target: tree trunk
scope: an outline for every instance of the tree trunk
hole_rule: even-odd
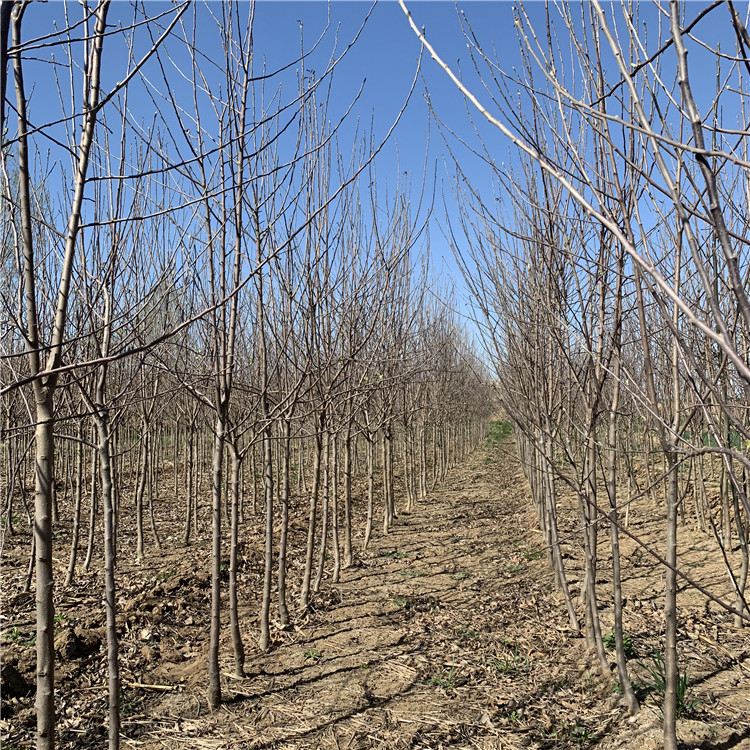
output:
[[[51,750],[54,746],[55,715],[54,700],[54,624],[53,579],[52,506],[52,485],[54,474],[54,449],[52,399],[50,395],[45,402],[37,401],[36,453],[35,521],[34,526],[36,578],[36,597],[37,629],[36,646],[37,662],[36,677],[37,749]]]
[[[80,518],[82,498],[83,472],[83,420],[79,420],[77,432],[78,442],[76,448],[75,489],[75,494],[73,516],[73,523],[70,558],[64,586],[69,587],[74,580],[80,534]]]
[[[149,452],[149,437],[148,424],[142,422],[141,439],[141,444],[138,474],[138,482],[136,490],[135,503],[137,540],[136,555],[138,562],[142,562],[144,557],[143,505],[144,496],[146,492],[147,476],[149,462],[148,458]]]
[[[334,559],[334,564],[332,578],[332,583],[338,583],[340,578],[341,563],[341,559],[339,537],[339,513],[338,490],[338,437],[336,433],[330,436],[332,441],[331,460],[331,471],[330,475],[331,481],[332,521],[332,543]]]
[[[300,593],[299,603],[300,609],[305,610],[309,604],[315,541],[318,494],[319,493],[322,445],[322,427],[325,417],[321,415],[319,428],[315,437],[315,452],[312,482],[312,489],[310,495],[309,514],[307,540],[304,573]]]
[[[97,480],[97,472],[96,468],[97,462],[97,449],[93,447],[91,457],[92,461],[91,466],[91,484],[90,503],[89,524],[87,546],[87,554],[84,563],[84,570],[88,572],[92,561],[94,549],[96,518],[98,507]]]
[[[231,453],[232,458],[231,467],[231,501],[230,534],[229,587],[229,606],[230,624],[235,660],[235,675],[240,678],[245,677],[245,651],[239,624],[237,580],[239,544],[239,504],[240,476],[242,463],[235,446],[232,446]]]
[[[195,438],[194,424],[191,424],[187,431],[186,450],[187,455],[185,462],[186,486],[185,517],[185,523],[183,533],[183,543],[186,547],[190,541],[193,505],[193,484],[194,466],[193,453]]]
[[[290,439],[291,427],[289,420],[284,418],[282,427],[281,474],[282,481],[280,494],[281,516],[281,525],[279,539],[278,578],[278,604],[280,624],[285,628],[289,623],[289,616],[286,592],[286,564],[289,514],[290,471],[291,443]]]
[[[107,648],[109,709],[109,723],[108,728],[109,750],[118,750],[120,733],[120,683],[118,658],[119,654],[116,617],[116,600],[114,527],[115,526],[110,441],[109,418],[107,409],[100,404],[97,408],[99,412],[95,419],[97,426],[104,519],[105,591]]]
[[[320,589],[324,572],[325,561],[327,556],[327,545],[330,489],[330,433],[326,430],[324,437],[323,476],[323,495],[321,536],[319,548],[317,570],[313,588],[313,590],[316,594]]]
[[[678,457],[671,444],[666,454],[668,470],[667,487],[666,547],[665,556],[667,562],[664,611],[665,623],[665,653],[664,658],[665,680],[665,689],[663,710],[664,722],[664,742],[665,750],[677,750],[676,725],[678,705],[677,698],[678,665],[677,652],[677,576],[676,572],[677,560],[677,515],[678,493],[677,475]]]
[[[375,440],[375,436],[369,432],[366,434],[367,448],[367,512],[366,525],[363,545],[363,549],[367,549],[370,541],[373,526],[374,506]]]
[[[260,622],[260,629],[259,646],[262,651],[267,651],[270,647],[270,627],[269,622],[271,602],[273,569],[273,501],[274,487],[272,445],[271,422],[267,420],[263,433],[263,477],[265,520],[265,536],[264,572]]]
[[[219,415],[216,422],[213,453],[212,474],[212,538],[211,571],[210,637],[208,657],[208,676],[209,680],[207,696],[209,708],[213,711],[219,707],[222,697],[220,679],[219,654],[219,646],[221,623],[221,565],[222,543],[222,485],[225,431],[225,422],[223,416]]]
[[[350,568],[353,562],[351,516],[351,489],[352,467],[352,442],[351,437],[352,423],[350,419],[347,425],[346,434],[344,444],[344,463],[343,467],[344,475],[344,568]]]

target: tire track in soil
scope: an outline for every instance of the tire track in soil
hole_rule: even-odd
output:
[[[539,536],[527,506],[526,487],[510,439],[489,457],[480,449],[410,515],[400,515],[389,535],[377,534],[354,568],[342,571],[341,584],[326,583],[311,612],[293,631],[278,634],[279,642],[269,654],[249,654],[247,679],[231,679],[229,658],[225,663],[227,704],[210,716],[195,710],[202,697],[197,690],[167,696],[151,715],[175,724],[168,731],[141,735],[139,747],[348,748],[498,748],[583,746],[573,727],[594,733],[577,716],[583,703],[597,705],[599,730],[622,712],[612,700],[601,710],[601,687],[582,651],[581,641],[567,638],[561,602],[552,591],[544,560],[537,560]],[[156,745],[143,740],[158,733]],[[232,654],[227,642],[222,653]]]

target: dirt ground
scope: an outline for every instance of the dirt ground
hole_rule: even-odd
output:
[[[632,719],[621,704],[612,675],[603,675],[581,639],[572,636],[560,595],[553,588],[511,438],[489,450],[479,450],[410,515],[400,515],[388,537],[379,533],[335,586],[327,580],[307,614],[295,613],[290,630],[275,629],[273,648],[264,655],[255,648],[261,555],[259,531],[250,528],[243,554],[243,632],[248,653],[246,679],[235,679],[228,628],[222,643],[225,705],[211,714],[205,700],[209,587],[207,543],[178,548],[179,524],[143,567],[121,558],[119,571],[122,663],[123,748],[161,748],[586,748],[655,750],[661,746],[660,716],[653,695],[644,694],[643,711]],[[735,629],[730,615],[687,588],[680,596],[680,656],[689,684],[679,736],[685,748],[750,749],[750,629]],[[68,590],[56,589],[60,748],[90,748],[106,746],[106,672],[101,597],[95,593],[102,574],[91,571]],[[2,747],[7,750],[30,746],[35,723],[32,690],[34,663],[34,595],[21,593],[28,548],[26,539],[8,541],[3,556],[2,664],[3,676]],[[657,565],[629,539],[623,542],[626,607],[625,628],[631,640],[633,680],[647,684],[652,651],[661,645],[663,577]],[[689,524],[680,529],[682,567],[716,594],[725,595],[729,585],[713,541]],[[573,504],[560,514],[565,560],[575,595],[583,578]],[[658,515],[645,499],[631,508],[629,530],[661,549]],[[604,633],[612,629],[606,536],[603,530],[600,567],[601,616]],[[295,528],[292,543],[300,546],[305,531]],[[291,604],[299,577],[291,571]],[[67,552],[61,547],[57,563],[64,568]]]

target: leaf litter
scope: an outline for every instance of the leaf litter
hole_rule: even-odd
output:
[[[401,514],[390,534],[376,537],[336,585],[327,580],[306,613],[292,613],[292,627],[274,629],[272,649],[264,655],[255,648],[258,601],[262,571],[261,520],[250,517],[244,530],[241,573],[241,621],[247,653],[246,678],[235,678],[228,627],[222,639],[223,707],[210,713],[204,696],[208,629],[209,571],[206,541],[180,548],[180,500],[159,519],[173,532],[158,555],[152,549],[144,566],[121,555],[117,577],[124,748],[154,748],[585,748],[657,750],[661,740],[658,708],[646,699],[640,715],[630,718],[617,693],[613,674],[603,675],[581,638],[572,638],[562,599],[554,589],[511,442],[494,447],[491,462],[478,451],[410,515]],[[750,633],[731,627],[731,617],[690,591],[680,594],[680,662],[689,675],[694,704],[677,732],[685,747],[750,748]],[[59,748],[102,747],[106,741],[106,667],[104,617],[95,562],[90,574],[81,572],[73,587],[56,589],[57,637]],[[4,746],[30,747],[34,730],[34,596],[22,593],[29,539],[19,536],[7,541],[4,553],[2,642],[3,708],[0,726]],[[640,666],[659,645],[662,574],[625,542],[623,548],[626,629],[634,647],[633,678],[644,679]],[[720,560],[706,555],[706,537],[690,527],[682,527],[680,560],[718,593],[725,593]],[[576,535],[575,502],[561,491],[560,530],[572,589],[576,594],[584,572]],[[659,513],[645,501],[630,508],[630,527],[658,550],[660,541]],[[611,599],[605,582],[600,586],[602,627],[611,627]],[[600,576],[606,580],[608,539],[601,534]],[[291,550],[302,549],[304,525],[292,526]],[[133,546],[125,528],[120,541],[123,552]],[[57,529],[60,559],[67,529]],[[289,584],[299,580],[299,569],[291,562]]]

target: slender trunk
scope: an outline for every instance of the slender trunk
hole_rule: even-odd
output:
[[[322,517],[321,536],[318,559],[317,571],[313,587],[315,594],[319,591],[322,581],[327,550],[328,523],[329,509],[330,477],[330,433],[326,431],[324,437],[323,478],[323,494]]]
[[[199,531],[199,501],[201,489],[201,484],[200,480],[201,474],[201,455],[200,450],[202,441],[200,433],[196,437],[194,445],[194,477],[192,483],[193,511],[193,532],[197,538]]]
[[[258,493],[257,470],[256,449],[254,446],[251,450],[251,465],[252,487],[252,512],[254,516],[257,515],[257,501]]]
[[[696,482],[698,490],[694,497],[695,503],[696,518],[703,533],[707,532],[706,514],[708,507],[708,503],[706,490],[703,455],[697,456],[696,475]]]
[[[298,493],[307,493],[308,491],[305,470],[305,442],[300,439],[299,444],[297,470],[297,489]]]
[[[556,579],[564,598],[571,628],[577,636],[580,632],[580,627],[568,583],[560,546],[556,510],[556,495],[554,477],[552,470],[552,464],[554,457],[552,450],[552,443],[550,438],[546,438],[549,462],[547,466],[546,477],[548,485],[546,494],[548,503],[548,509],[547,513],[550,532],[550,541]]]
[[[54,748],[55,711],[54,706],[54,678],[55,674],[54,653],[53,555],[52,532],[52,485],[54,474],[54,449],[52,399],[48,398],[46,402],[37,402],[35,516],[34,530],[35,546],[37,631],[36,643],[37,665],[36,711],[37,715],[37,748]]]
[[[616,360],[614,364],[614,392],[609,417],[608,431],[607,478],[607,489],[610,506],[610,536],[612,553],[614,624],[616,657],[619,679],[622,692],[631,714],[635,714],[641,709],[629,678],[623,641],[623,613],[618,520],[616,458],[617,444],[617,412],[619,404],[620,379],[619,354],[615,354]]]
[[[147,481],[149,445],[149,435],[148,426],[145,422],[142,424],[141,445],[139,463],[138,484],[136,490],[135,502],[136,520],[137,540],[136,557],[138,562],[142,562],[144,557],[143,509],[143,501],[146,490]]]
[[[245,676],[245,650],[241,635],[239,622],[237,580],[239,544],[239,494],[240,476],[242,463],[235,446],[232,446],[231,479],[230,559],[229,564],[229,606],[230,626],[235,658],[235,675],[241,678]]]
[[[6,502],[5,506],[6,510],[5,517],[5,531],[8,535],[13,536],[15,532],[13,526],[13,491],[17,467],[17,437],[11,437],[5,442],[4,446],[0,443],[0,450],[3,450],[5,454],[6,478],[5,489]],[[10,422],[6,421],[6,433]],[[12,474],[10,468],[13,467]]]
[[[405,509],[407,513],[411,513],[413,508],[413,499],[410,478],[410,474],[408,442],[408,429],[406,426],[402,446],[402,457],[404,469],[404,481],[406,496],[406,505]]]
[[[363,549],[367,549],[371,536],[373,524],[374,506],[374,502],[375,440],[375,436],[368,432],[366,436],[367,446],[367,512],[366,525],[363,545]]]
[[[175,421],[172,431],[172,450],[173,472],[173,497],[175,502],[177,502],[179,495],[179,451],[178,447],[179,443],[179,421]]]
[[[78,441],[76,449],[75,494],[73,517],[73,523],[70,558],[66,577],[64,585],[66,587],[70,586],[74,580],[80,534],[80,519],[82,496],[83,474],[83,421],[79,420],[77,433]]]
[[[273,501],[274,487],[272,445],[271,422],[267,420],[263,435],[263,475],[265,518],[265,541],[264,572],[262,598],[260,617],[260,629],[259,646],[262,651],[267,651],[270,646],[270,630],[269,621],[271,604],[273,567]]]
[[[110,446],[109,414],[106,408],[99,404],[99,413],[96,418],[104,516],[105,593],[106,617],[109,709],[109,718],[108,733],[110,750],[119,749],[120,725],[120,682],[118,657],[119,653],[116,618],[116,594],[115,571],[116,560],[114,540],[114,503]]]
[[[340,578],[341,563],[341,559],[339,539],[339,514],[338,491],[338,437],[336,433],[331,436],[332,441],[331,460],[331,488],[332,510],[332,541],[334,560],[334,564],[332,578],[332,583],[338,583]]]
[[[84,570],[88,572],[92,561],[94,548],[96,519],[98,506],[97,481],[97,473],[96,469],[97,453],[96,448],[92,448],[90,507],[89,523],[86,558],[84,562]]]
[[[664,615],[665,619],[665,653],[664,657],[665,685],[664,704],[663,708],[665,739],[665,750],[676,750],[677,746],[676,736],[678,663],[677,654],[677,576],[676,572],[677,560],[677,515],[678,493],[677,474],[678,458],[673,446],[665,453],[669,472],[667,484],[666,555],[667,567],[666,571]]]
[[[430,490],[434,492],[437,482],[438,463],[437,458],[437,425],[433,424],[431,432],[432,434],[432,451],[431,474]]]
[[[419,428],[420,460],[421,469],[419,481],[419,499],[422,500],[426,499],[427,495],[427,427],[423,425]]]
[[[344,474],[344,568],[350,568],[353,562],[351,517],[351,488],[352,466],[352,444],[351,437],[352,423],[350,419],[348,424],[344,444],[344,464],[343,468]]]
[[[385,430],[383,430],[381,438],[381,455],[383,486],[383,531],[386,536],[389,532],[391,523],[390,505],[388,492],[389,488],[388,477],[387,452]]]
[[[314,553],[318,496],[319,492],[322,445],[322,426],[325,416],[321,416],[319,429],[315,437],[315,452],[310,500],[308,528],[304,573],[300,592],[299,605],[302,610],[306,609],[309,604],[312,572]]]
[[[225,434],[225,421],[222,415],[218,415],[216,423],[213,452],[212,475],[212,535],[211,578],[210,637],[208,657],[208,677],[209,681],[207,696],[209,708],[213,710],[219,707],[222,697],[220,679],[219,654],[219,646],[221,623],[221,579],[222,527],[222,483]]]
[[[736,579],[737,588],[735,602],[735,608],[740,614],[735,615],[734,620],[735,627],[740,628],[745,627],[746,623],[741,613],[748,614],[745,596],[750,558],[750,553],[748,537],[748,526],[743,521],[737,490],[734,494],[734,509],[741,556],[741,567],[740,572]],[[747,498],[746,470],[743,466],[743,492]]]
[[[285,628],[289,623],[289,615],[286,594],[286,563],[289,513],[290,471],[291,447],[290,435],[291,427],[288,419],[284,419],[283,424],[281,454],[281,477],[282,481],[280,494],[281,516],[281,525],[279,537],[278,576],[278,604],[280,624]]]
[[[147,492],[150,527],[156,548],[159,552],[162,548],[156,526],[154,508],[154,498],[158,496],[158,482],[155,468],[157,464],[158,455],[156,455],[161,441],[159,431],[157,431],[157,438],[156,445],[151,444],[150,451],[152,454],[149,461],[148,483]]]
[[[195,436],[194,431],[194,425],[191,425],[187,432],[186,449],[187,454],[185,464],[186,484],[185,523],[183,533],[183,543],[186,547],[190,541],[191,526],[193,505],[193,474],[194,470],[193,449]]]

